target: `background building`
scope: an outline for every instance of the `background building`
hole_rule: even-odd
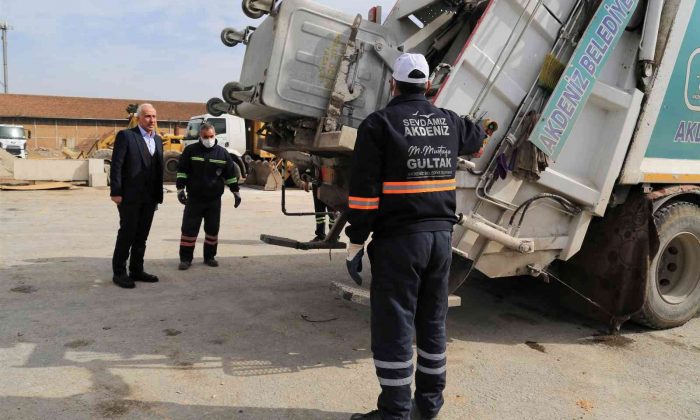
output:
[[[0,124],[14,124],[23,125],[30,133],[31,138],[28,142],[28,150],[35,150],[42,148],[53,150],[60,150],[64,147],[86,149],[97,140],[125,128],[128,122],[128,116],[126,109],[129,104],[152,103],[157,111],[159,131],[174,134],[184,133],[189,117],[206,113],[205,103],[150,101],[142,99],[112,99],[12,94],[2,94],[0,98]]]

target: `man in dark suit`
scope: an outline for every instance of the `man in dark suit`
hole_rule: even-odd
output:
[[[111,188],[110,197],[117,205],[120,218],[120,224],[112,261],[113,271],[113,282],[123,288],[135,288],[135,281],[158,282],[157,276],[146,273],[143,266],[147,239],[157,205],[163,201],[163,161],[162,138],[156,134],[156,109],[150,104],[141,104],[137,110],[138,125],[133,128],[120,131],[116,137],[112,157],[110,177]],[[130,254],[129,275],[126,271],[126,262]]]

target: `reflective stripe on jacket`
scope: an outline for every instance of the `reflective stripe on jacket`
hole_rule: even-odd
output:
[[[186,188],[189,197],[198,201],[208,201],[220,198],[224,191],[224,187],[228,186],[231,191],[239,191],[238,180],[236,175],[235,164],[229,154],[223,147],[216,145],[210,148],[204,147],[200,141],[186,147],[181,156],[178,165],[176,183],[177,189]]]
[[[371,113],[359,127],[353,156],[348,205],[349,209],[347,235],[353,243],[364,243],[372,230],[375,236],[384,236],[412,232],[450,230],[456,221],[455,170],[458,156],[477,152],[481,148],[485,133],[481,128],[451,111],[436,107],[421,94],[400,95],[391,100],[385,109]]]

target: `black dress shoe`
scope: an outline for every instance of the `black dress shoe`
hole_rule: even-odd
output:
[[[378,410],[373,410],[373,411],[363,414],[358,413],[354,414],[350,417],[350,420],[381,420],[381,417]]]
[[[214,258],[209,258],[211,259],[205,259],[204,262],[207,265],[213,267],[218,267],[219,265],[218,261]]]
[[[132,280],[137,281],[152,283],[158,282],[159,280],[157,276],[149,274],[144,271],[140,272],[136,272],[138,273],[131,272],[129,276]]]
[[[181,270],[187,270],[191,265],[191,261],[181,261],[178,266],[178,269]]]
[[[128,276],[125,274],[117,274],[113,275],[113,282],[120,287],[130,289],[135,288],[135,284],[133,280]]]

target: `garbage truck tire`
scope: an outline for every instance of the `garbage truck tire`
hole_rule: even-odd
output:
[[[641,312],[635,317],[636,321],[652,328],[661,329],[676,327],[685,323],[697,314],[700,309],[700,206],[689,202],[677,201],[661,208],[655,215],[655,220],[659,234],[659,250],[653,259],[647,276],[646,297]]]
[[[181,153],[176,151],[168,151],[164,153],[163,160],[163,180],[167,182],[175,182],[177,174],[177,169]]]

